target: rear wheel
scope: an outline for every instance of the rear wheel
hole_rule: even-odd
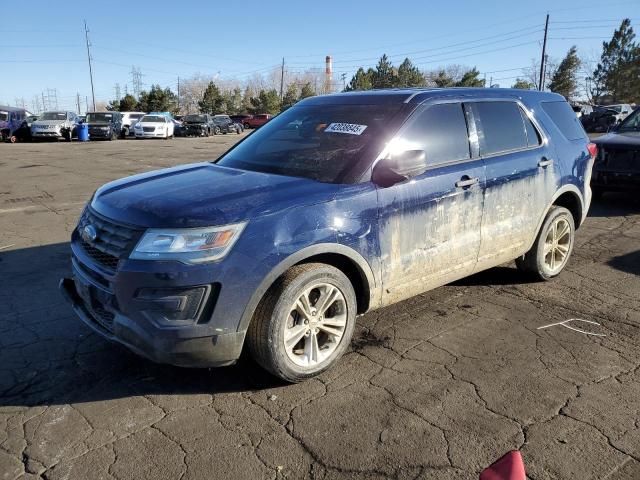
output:
[[[349,345],[354,330],[357,303],[354,290],[349,280],[340,270],[326,264],[311,263],[293,266],[271,287],[257,308],[247,333],[248,348],[256,362],[271,373],[289,382],[299,382],[317,375],[334,365]]]
[[[214,130],[214,135],[218,135],[222,132],[221,131],[220,127],[216,126]]]
[[[567,264],[574,245],[575,225],[573,217],[570,211],[563,207],[553,206],[549,212],[531,249],[524,255],[515,260],[519,270],[529,273],[541,280],[549,280],[560,274]]]

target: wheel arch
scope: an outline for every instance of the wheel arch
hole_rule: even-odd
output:
[[[246,331],[258,305],[273,283],[290,268],[299,264],[315,262],[328,264],[337,268],[345,274],[354,287],[358,304],[358,314],[364,313],[377,305],[376,300],[379,296],[373,271],[366,260],[357,252],[349,247],[339,244],[317,244],[305,248],[289,256],[274,267],[265,277],[252,295],[245,309],[238,326],[238,331]]]
[[[567,208],[572,214],[574,221],[577,230],[584,220],[586,213],[582,194],[578,188],[575,185],[569,184],[562,187],[557,191],[539,219],[535,231],[535,235],[528,246],[527,251],[531,248],[536,239],[542,225],[550,210],[554,206],[561,206]]]

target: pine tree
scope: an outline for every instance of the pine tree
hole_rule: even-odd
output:
[[[485,87],[485,80],[478,78],[480,73],[474,66],[474,68],[465,72],[462,76],[459,81],[455,82],[456,87]]]
[[[316,94],[310,82],[306,82],[302,87],[300,93],[299,100],[301,100],[308,97],[315,96]]]
[[[386,88],[390,88],[394,86],[396,82],[397,74],[396,70],[393,67],[386,54],[383,54],[378,63],[371,77],[372,87],[376,89]]]
[[[603,42],[603,49],[601,60],[593,74],[594,87],[592,93],[596,101],[604,95],[609,95],[614,103],[619,102],[629,102],[636,101],[640,96],[640,46],[634,41],[635,35],[629,19],[624,19],[619,27],[614,33],[610,42]]]
[[[283,97],[282,104],[282,109],[283,111],[289,108],[295,104],[298,100],[298,89],[296,83],[289,84]]]
[[[209,83],[203,94],[202,100],[198,102],[199,107],[202,113],[214,114],[221,113],[224,105],[224,99],[218,87],[213,82],[209,82]]]
[[[369,90],[373,88],[372,77],[371,79],[373,70],[365,71],[361,66],[352,78],[349,84],[346,86],[345,91],[350,91]]]
[[[517,78],[515,82],[512,86],[511,88],[528,90],[535,89],[535,85],[532,83],[524,79],[518,78]]]
[[[177,113],[177,96],[168,88],[163,89],[158,85],[152,85],[151,89],[148,92],[144,91],[140,93],[137,108],[145,112],[159,111],[162,112],[169,111],[167,112]]]
[[[448,87],[453,87],[456,83],[453,78],[446,73],[445,70],[439,70],[437,76],[433,78],[433,81],[437,87],[443,88]]]
[[[553,74],[549,89],[554,92],[564,96],[568,100],[572,100],[575,96],[578,84],[577,78],[578,70],[580,66],[580,60],[577,55],[577,50],[576,46],[572,46]]]
[[[424,86],[426,82],[424,76],[417,67],[413,65],[411,61],[406,57],[397,70],[397,79],[395,87],[417,87]]]
[[[274,89],[269,90],[261,90],[257,97],[253,97],[250,99],[251,103],[251,107],[250,112],[256,114],[264,114],[262,113],[277,114],[280,110],[281,104],[278,92]]]

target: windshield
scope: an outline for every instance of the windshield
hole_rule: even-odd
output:
[[[206,117],[203,115],[188,115],[183,118],[184,123],[185,122],[190,123],[202,123],[206,122]]]
[[[44,112],[40,118],[38,119],[41,120],[66,120],[66,113],[64,112]]]
[[[321,182],[340,183],[355,166],[360,163],[364,153],[371,147],[380,145],[385,126],[395,113],[400,110],[400,105],[330,105],[300,106],[291,108],[269,122],[221,158],[217,163],[223,166],[247,170],[313,179]]]
[[[622,107],[619,105],[610,105],[612,106],[604,107],[609,109],[611,110],[614,110],[619,113],[622,111]]]
[[[129,116],[131,120],[137,120],[143,117],[145,115],[143,114],[130,114]]]
[[[102,113],[88,113],[86,117],[86,122],[89,123],[110,123],[112,118],[113,118],[113,114],[111,113],[104,113],[100,112]]]
[[[620,124],[619,131],[630,130],[640,130],[640,108],[638,108],[633,112]]]
[[[153,115],[146,115],[142,117],[141,122],[156,123],[165,123],[165,117],[161,116]]]

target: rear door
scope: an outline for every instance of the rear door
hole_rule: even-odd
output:
[[[425,150],[428,167],[427,172],[408,181],[385,188],[378,188],[379,230],[383,286],[383,302],[387,304],[407,298],[470,274],[475,266],[480,245],[480,232],[483,204],[483,188],[485,177],[483,163],[477,154],[476,144],[470,145],[465,114],[461,102],[450,102],[421,106],[389,145],[388,151]]]
[[[482,270],[511,260],[523,254],[529,247],[534,239],[539,221],[555,191],[555,165],[552,153],[546,144],[540,129],[535,125],[525,107],[514,100],[467,102],[466,107],[472,114],[477,130],[480,153],[486,168],[486,181],[484,201],[484,211],[481,229],[481,242],[476,270]]]

